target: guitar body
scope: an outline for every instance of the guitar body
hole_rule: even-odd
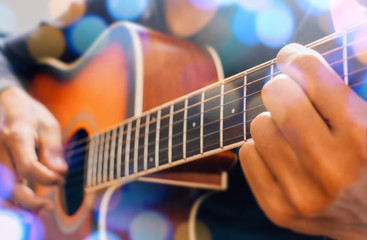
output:
[[[130,117],[136,116],[145,111],[224,78],[218,59],[213,51],[198,47],[190,43],[126,23],[120,23],[113,26],[96,41],[83,57],[70,64],[63,63],[54,59],[44,59],[41,63],[42,71],[34,78],[30,88],[30,93],[50,110],[59,122],[62,130],[65,149],[71,149],[75,152],[86,145],[76,147],[74,143],[116,124]],[[147,234],[142,236],[154,236],[161,233],[166,239],[193,239],[193,221],[204,191],[199,189],[223,190],[226,186],[225,170],[234,162],[234,155],[228,152],[195,162],[138,179],[139,182],[115,184],[106,190],[84,192],[84,181],[83,177],[84,161],[88,151],[84,150],[81,157],[64,154],[69,166],[69,170],[64,188],[36,186],[37,194],[52,198],[56,206],[55,212],[40,211],[40,215],[44,228],[44,239],[82,239],[94,233],[109,239],[109,231],[123,239],[131,239],[133,234]],[[159,227],[146,228],[147,221],[157,223]],[[203,168],[206,163],[211,160],[211,167]]]

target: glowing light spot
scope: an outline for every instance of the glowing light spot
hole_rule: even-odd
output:
[[[232,111],[231,111],[233,115],[235,112],[235,108],[232,108]]]
[[[254,12],[246,10],[246,9],[241,8],[239,9],[238,9],[233,18],[232,23],[232,30],[235,37],[238,41],[244,44],[254,46],[252,45],[256,45],[259,43],[259,39],[257,37],[255,26],[256,15]]]
[[[15,14],[13,10],[9,6],[4,4],[5,3],[0,3],[0,34],[10,34],[14,32],[17,26],[17,19]]]
[[[266,46],[272,48],[279,48],[290,40],[293,35],[294,31],[294,17],[290,8],[285,4],[281,2],[278,2],[270,8],[260,13],[259,14],[256,20],[256,31],[258,36],[261,42]]]
[[[25,230],[21,220],[17,215],[12,212],[8,211],[0,211],[0,230],[1,236],[6,238],[8,240],[20,240],[25,238]]]
[[[334,25],[336,32],[341,32],[349,28],[361,23],[365,22],[366,16],[366,8],[361,6],[357,1],[353,0],[335,0],[331,1],[331,13]]]
[[[171,233],[172,231],[172,227],[169,221],[161,214],[157,212],[151,211],[147,211],[138,215],[133,221],[130,228],[130,235],[132,240],[144,240],[148,239],[153,240],[165,240],[172,239]]]
[[[192,125],[193,128],[197,127],[196,126],[196,122],[193,122]]]
[[[240,5],[244,8],[248,10],[257,12],[264,11],[264,10],[269,8],[272,4],[272,1],[274,0],[255,0],[257,1],[251,0],[238,0],[239,5]]]
[[[75,53],[80,54],[84,53],[91,45],[102,32],[106,29],[107,25],[104,20],[97,16],[91,15],[87,15],[78,21],[68,29],[67,33],[68,37],[68,42],[70,46],[74,51]]]
[[[96,231],[94,232],[90,235],[83,239],[84,240],[100,240],[101,238],[100,232]],[[106,232],[106,239],[111,240],[121,240],[118,236],[110,232]]]
[[[84,15],[86,11],[86,0],[49,0],[49,14],[52,19],[57,19],[57,20],[61,25],[66,26],[70,24],[76,20]]]
[[[216,9],[218,7],[219,3],[220,0],[190,0],[191,4],[196,7],[203,10],[209,10]]]
[[[32,33],[28,40],[28,48],[32,56],[36,59],[38,59],[46,56],[58,58],[61,57],[64,52],[66,46],[66,42],[63,34],[60,30],[55,27],[49,25],[43,24],[45,25],[40,26],[37,30]]]
[[[331,0],[298,0],[297,2],[300,8],[301,9],[308,13],[310,13],[314,15],[319,15],[324,13],[330,10]]]
[[[0,200],[2,199],[6,199],[10,196],[13,191],[15,183],[15,178],[13,173],[7,167],[2,164],[0,164],[0,183],[1,181],[0,188]]]
[[[124,0],[107,0],[106,3],[106,7],[108,11],[112,18],[116,20],[134,20],[139,18],[144,12],[148,6],[149,2],[149,0],[132,0],[128,1]]]
[[[149,162],[153,162],[154,160],[154,158],[153,157],[149,157]]]

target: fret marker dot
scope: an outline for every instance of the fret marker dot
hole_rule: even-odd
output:
[[[196,127],[196,122],[193,122],[192,125],[192,127]]]
[[[152,121],[155,121],[157,119],[154,117],[153,116]]]
[[[235,108],[232,108],[232,114],[236,113],[235,112]]]
[[[149,159],[149,162],[153,162],[154,160],[153,156],[152,158],[151,156]]]

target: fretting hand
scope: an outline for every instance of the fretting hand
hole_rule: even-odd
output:
[[[320,55],[313,51],[296,44],[292,44],[283,48],[277,56],[277,66],[284,75],[279,75],[265,85],[262,92],[262,97],[268,112],[260,115],[251,123],[252,140],[247,142],[240,151],[240,159],[247,179],[260,206],[268,217],[276,224],[294,231],[314,235],[323,235],[341,240],[367,240],[367,102],[360,98],[345,84]]]

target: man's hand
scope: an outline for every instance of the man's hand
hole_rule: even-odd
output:
[[[64,181],[62,176],[67,170],[67,165],[63,159],[60,128],[56,120],[46,108],[28,95],[25,91],[19,88],[13,87],[5,90],[0,93],[0,115],[1,119],[0,138],[0,163],[6,166],[13,172],[17,179],[11,198],[23,207],[30,209],[52,208],[53,204],[50,200],[37,196],[29,187],[21,183],[23,179],[34,183],[44,185],[63,184]]]
[[[276,77],[265,85],[262,92],[262,97],[268,112],[258,116],[251,124],[251,132],[253,139],[247,142],[240,151],[240,158],[245,175],[259,204],[269,218],[276,224],[298,232],[314,235],[325,235],[336,239],[367,240],[367,103],[353,92],[339,77],[319,54],[296,44],[292,44],[283,48],[278,55],[277,60],[278,69],[285,74]]]

